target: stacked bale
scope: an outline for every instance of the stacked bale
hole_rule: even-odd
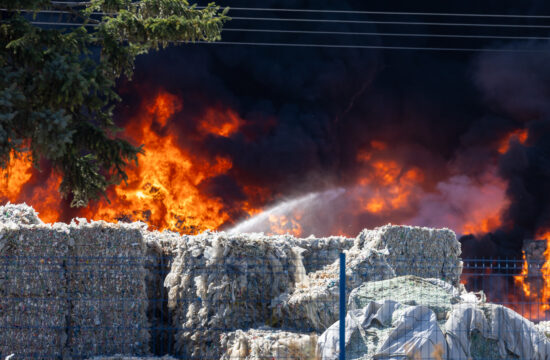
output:
[[[297,284],[294,289],[290,289],[272,301],[271,306],[273,312],[272,317],[272,324],[307,331],[321,332],[338,320],[339,308],[339,288],[340,284],[339,275],[340,262],[337,260],[320,270],[310,273]],[[346,291],[347,295],[354,288],[365,282],[386,279],[396,276],[394,272],[387,262],[385,253],[368,248],[361,250],[353,248],[346,252]]]
[[[62,356],[66,338],[66,330],[69,305],[67,301],[67,288],[65,272],[65,256],[67,252],[68,233],[65,226],[33,225],[22,225],[9,222],[0,224],[0,358],[13,354],[12,360],[31,358],[58,358]]]
[[[302,257],[303,265],[307,273],[314,272],[322,269],[331,264],[339,258],[339,254],[345,250],[349,250],[354,244],[355,239],[341,236],[334,236],[323,238],[316,238],[312,236],[305,238],[295,238],[291,236],[286,236],[289,242],[293,242],[298,247],[303,248]]]
[[[346,294],[356,287],[366,282],[383,280],[402,275],[415,275],[421,277],[442,279],[457,286],[462,268],[462,264],[459,257],[460,246],[453,231],[446,229],[433,229],[417,227],[388,225],[372,230],[363,230],[354,241],[353,247],[346,251]],[[282,294],[272,302],[274,324],[306,330],[321,332],[338,320],[339,286],[339,261],[337,260],[318,271],[311,272],[297,284],[296,288]]]
[[[370,230],[364,230],[358,235],[354,246],[360,249],[366,247],[379,250],[384,250],[388,252],[387,260],[394,270],[397,276],[406,275],[414,275],[425,278],[435,278],[443,280],[458,287],[462,270],[462,262],[460,258],[461,248],[454,232],[448,229],[437,229],[421,227],[387,225]]]
[[[101,222],[70,224],[70,260],[67,266],[68,285],[71,310],[67,346],[73,358],[84,358],[97,355],[122,354],[142,355],[148,353],[149,343],[148,321],[146,315],[148,301],[145,283],[145,265],[146,248],[141,232],[141,224],[130,225]]]
[[[169,289],[169,308],[173,312],[174,326],[179,327],[176,338],[176,351],[185,357],[218,358],[222,355],[220,337],[223,333],[238,329],[248,328],[265,322],[270,317],[269,302],[275,297],[293,287],[296,278],[295,253],[291,244],[282,237],[267,237],[260,234],[245,234],[231,235],[224,233],[205,233],[200,235],[184,237],[177,247],[170,273],[164,283]]]
[[[150,333],[151,337],[150,346],[151,353],[158,354],[171,353],[174,339],[175,333],[167,306],[168,299],[167,290],[164,286],[164,280],[170,270],[172,259],[172,249],[182,237],[177,233],[167,231],[161,232],[155,231],[151,232],[144,229],[142,235],[147,247],[147,253],[144,264],[146,273],[145,281],[148,301],[147,315],[150,325]]]

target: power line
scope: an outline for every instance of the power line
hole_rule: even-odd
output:
[[[247,11],[263,11],[286,12],[332,13],[343,14],[360,14],[383,15],[399,15],[422,16],[449,16],[472,17],[486,17],[519,18],[550,19],[550,15],[534,15],[512,14],[493,14],[471,13],[456,13],[434,12],[404,12],[382,11],[371,11],[349,10],[333,10],[311,9],[270,8],[240,7],[233,7],[229,6],[230,10]],[[81,3],[68,2],[52,1],[52,4],[74,6],[84,6],[89,4],[89,2],[79,2]],[[198,6],[195,8],[199,9],[206,8],[203,6]]]
[[[550,49],[547,50],[531,49],[481,48],[464,48],[442,47],[419,47],[397,46],[369,45],[350,45],[328,44],[292,43],[251,42],[241,42],[221,41],[211,42],[199,41],[195,43],[200,43],[214,45],[218,44],[233,45],[263,46],[296,47],[310,47],[333,48],[367,49],[403,50],[416,50],[439,51],[460,51],[469,52],[482,51],[511,53],[515,52],[524,53],[550,53]],[[189,44],[194,44],[190,42]]]
[[[396,33],[374,32],[366,32],[324,31],[290,30],[266,29],[257,29],[253,28],[249,29],[241,28],[223,28],[222,31],[233,32],[267,33],[286,34],[299,34],[322,35],[339,35],[376,36],[397,37],[448,38],[481,39],[523,40],[550,40],[550,37],[524,36],[509,36],[487,35],[446,34],[432,34],[410,33]],[[95,24],[88,24],[64,22],[33,21],[30,23],[37,25],[64,26],[76,26],[95,27],[99,25]]]
[[[550,28],[550,25],[536,25],[514,24],[497,24],[475,23],[462,23],[428,22],[397,21],[382,21],[360,20],[329,19],[315,19],[293,18],[248,17],[231,17],[232,20],[241,20],[264,21],[275,21],[282,22],[286,21],[295,22],[314,22],[318,23],[359,24],[377,24],[400,25],[419,25],[442,26],[461,26],[484,27],[498,27],[521,28]]]
[[[536,28],[545,29],[550,28],[550,25],[539,25],[517,24],[501,24],[479,23],[463,23],[441,22],[409,21],[389,21],[367,20],[326,19],[294,18],[253,17],[231,17],[232,20],[266,21],[283,22],[287,21],[292,22],[301,22],[351,24],[369,24],[392,25],[411,25],[415,26],[419,25],[438,26],[458,26],[485,27],[508,28]],[[41,10],[37,13],[56,13],[73,14],[73,12],[61,10]],[[96,12],[92,15],[106,15],[106,13],[100,12]],[[24,12],[35,12],[31,10],[18,10]],[[0,9],[0,10],[5,11],[8,9]]]
[[[354,32],[340,31],[294,30],[262,29],[223,28],[222,31],[237,32],[269,33],[278,33],[323,35],[342,35],[375,36],[400,37],[423,37],[446,38],[487,39],[498,39],[521,40],[550,40],[550,37],[522,36],[509,36],[487,35],[476,35],[454,34],[432,34],[410,33],[397,33],[375,32]]]
[[[298,47],[309,48],[335,48],[358,49],[370,49],[393,50],[413,50],[436,51],[457,51],[464,52],[487,51],[491,52],[518,53],[533,53],[550,52],[550,50],[530,49],[494,48],[467,48],[445,47],[427,47],[405,46],[364,45],[326,44],[298,43],[261,42],[229,41],[220,41],[212,42],[199,41],[195,42],[184,42],[188,44],[198,43],[205,44],[239,45],[254,46]],[[55,25],[60,26],[61,24],[53,22],[32,22],[33,24],[46,25]],[[78,26],[98,26],[95,24],[89,24],[67,23],[63,25]],[[179,40],[178,43],[184,43]]]

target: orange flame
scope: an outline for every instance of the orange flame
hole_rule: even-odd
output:
[[[168,119],[181,109],[182,105],[178,98],[168,93],[160,93],[144,115],[134,120],[127,130],[135,141],[146,144],[146,154],[139,156],[139,167],[130,169],[127,173],[129,178],[128,185],[121,184],[113,189],[112,204],[98,203],[83,211],[87,217],[112,221],[125,218],[134,221],[141,220],[158,229],[169,229],[186,233],[195,233],[209,229],[217,229],[230,218],[221,200],[203,194],[199,188],[201,182],[226,172],[232,168],[232,159],[217,156],[212,160],[203,158],[180,147],[174,135],[160,135],[151,129],[153,119],[165,126]],[[234,132],[242,121],[233,111],[220,111],[210,108],[200,123],[198,128],[222,136],[227,136]]]
[[[205,134],[212,134],[224,137],[228,137],[236,132],[242,123],[242,121],[236,113],[232,109],[227,109],[224,113],[211,108],[207,110],[204,116],[204,120],[199,125],[199,130]]]
[[[21,155],[16,156],[12,151],[10,158],[10,162],[7,168],[2,170],[0,176],[2,176],[0,186],[0,196],[12,202],[16,202],[19,198],[24,185],[31,179],[33,174],[32,170],[32,162],[29,156]]]
[[[533,320],[537,320],[546,317],[546,313],[550,310],[550,231],[542,231],[536,234],[536,238],[546,240],[546,248],[543,254],[544,258],[544,262],[541,267],[536,264],[530,264],[523,250],[522,255],[523,261],[521,273],[514,277],[514,283],[520,287],[527,302],[526,306],[528,310],[521,311],[525,316]],[[532,286],[530,279],[536,280],[542,278],[542,286]]]
[[[284,215],[275,215],[273,214],[269,216],[270,228],[270,233],[275,234],[283,235],[284,234],[290,234],[296,236],[300,236],[302,233],[302,227],[299,222],[301,218],[301,214],[295,214],[291,219]]]
[[[368,194],[359,198],[359,202],[361,209],[373,214],[394,210],[407,205],[414,192],[415,187],[422,183],[424,176],[421,170],[416,167],[405,171],[396,161],[390,160],[380,160],[370,161],[372,157],[372,153],[360,152],[357,159],[371,169],[362,177],[358,181],[359,186],[373,188]],[[386,148],[381,142],[376,142],[376,148],[383,150]]]
[[[525,144],[528,138],[528,130],[526,129],[518,129],[508,134],[500,143],[498,149],[498,153],[502,154],[506,153],[509,149],[510,143],[513,141],[517,141],[522,144]]]

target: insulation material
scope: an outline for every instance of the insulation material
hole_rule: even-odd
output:
[[[69,308],[67,298],[64,260],[67,250],[68,233],[66,227],[58,225],[19,225],[12,222],[0,224],[0,358],[13,354],[12,359],[61,357],[66,337],[65,330]],[[30,210],[20,208],[21,213],[31,214]],[[14,219],[28,219],[28,216],[16,216]],[[5,213],[6,207],[2,207],[0,213]],[[13,210],[14,205],[6,206]]]
[[[148,353],[150,336],[148,330],[149,325],[146,315],[148,301],[145,282],[146,273],[145,267],[146,246],[141,233],[143,224],[111,224],[101,221],[89,223],[70,223],[70,260],[67,265],[69,296],[71,300],[70,323],[67,346],[73,358],[83,358],[104,354],[125,354],[142,355]]]
[[[176,352],[185,357],[216,358],[221,357],[220,335],[224,333],[265,323],[271,313],[269,306],[271,299],[292,288],[297,277],[295,255],[291,243],[283,237],[268,237],[261,234],[248,234],[204,233],[197,236],[185,236],[178,244],[170,272],[165,281],[168,290],[169,308],[173,314],[173,325],[179,328],[176,338]]]
[[[375,249],[388,251],[387,260],[394,270],[397,276],[404,275],[414,275],[425,278],[437,278],[456,286],[458,286],[462,269],[462,262],[460,258],[461,248],[454,232],[448,229],[438,229],[419,227],[386,225],[372,230],[364,230],[358,235],[354,246],[360,248],[369,247]]]
[[[249,360],[272,359],[314,359],[316,355],[317,343],[317,334],[300,333],[277,330],[265,327],[260,329],[252,329],[245,331],[239,330],[221,335],[221,346],[225,350],[220,360]]]

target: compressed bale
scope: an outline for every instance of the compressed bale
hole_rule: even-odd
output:
[[[338,320],[339,310],[339,280],[340,262],[337,260],[323,269],[309,274],[298,282],[294,288],[282,294],[271,302],[272,314],[270,325],[274,325],[303,330],[321,332]],[[348,295],[352,289],[365,282],[386,279],[396,276],[394,272],[387,262],[386,253],[368,248],[360,250],[356,247],[346,251],[346,294]]]
[[[0,223],[12,222],[23,225],[37,225],[44,223],[39,219],[38,214],[33,208],[25,204],[12,204],[8,202],[6,205],[0,206]]]
[[[72,358],[83,358],[105,354],[122,354],[143,355],[148,353],[150,336],[148,329],[149,325],[146,314],[148,301],[145,283],[145,265],[146,247],[141,232],[141,224],[132,225],[124,224],[112,224],[101,222],[70,224],[71,260],[67,265],[68,285],[71,307],[69,332],[67,345]]]
[[[170,272],[166,279],[166,285],[169,289],[169,308],[173,315],[173,325],[178,327],[175,352],[184,357],[217,358],[221,357],[220,334],[234,330],[251,327],[257,324],[263,324],[270,316],[269,304],[272,299],[293,286],[296,278],[295,254],[290,242],[281,237],[268,237],[261,234],[243,234],[231,235],[224,233],[206,233],[196,236],[187,236],[178,244]]]
[[[460,258],[461,248],[454,232],[448,229],[437,229],[421,227],[387,225],[370,230],[364,230],[357,236],[355,246],[359,248],[368,247],[375,249],[388,251],[388,261],[394,270],[397,276],[404,275],[414,275],[425,278],[437,278],[458,287],[462,270],[462,262]]]
[[[314,359],[316,355],[317,343],[317,334],[292,332],[266,328],[261,329],[237,330],[233,332],[221,334],[221,344],[224,352],[220,360],[249,360],[272,359]]]
[[[101,356],[90,358],[88,359],[91,360],[174,360],[176,359],[172,357],[167,355],[160,357],[138,357],[123,355],[115,355],[111,356]]]
[[[426,279],[411,275],[408,275],[380,281],[367,282],[356,288],[351,292],[348,301],[348,310],[360,309],[366,306],[373,301],[391,300],[399,302],[406,305],[421,305],[430,308],[435,314],[438,320],[444,320],[451,309],[452,304],[456,304],[462,301],[460,290],[438,279]]]
[[[536,329],[542,333],[547,337],[550,337],[550,321],[540,321],[539,323],[535,325]]]
[[[55,358],[61,356],[65,345],[67,320],[69,313],[65,272],[65,257],[67,252],[68,234],[66,227],[59,225],[19,225],[12,222],[0,224],[0,356],[4,357],[13,354],[12,360],[31,358]]]
[[[178,233],[167,231],[160,232],[143,230],[142,235],[147,247],[145,261],[146,278],[145,279],[148,302],[147,315],[150,325],[150,332],[151,338],[150,345],[150,349],[153,354],[172,353],[172,349],[175,330],[172,326],[171,320],[167,305],[168,299],[168,294],[167,290],[164,286],[164,281],[170,269],[172,258],[172,250],[175,244],[182,238]]]
[[[306,272],[308,273],[320,270],[331,264],[339,258],[339,254],[345,250],[349,250],[354,244],[355,239],[341,236],[333,236],[325,238],[316,238],[312,236],[305,238],[294,238],[289,236],[289,241],[293,241],[294,245],[303,249],[302,256],[302,261]]]

